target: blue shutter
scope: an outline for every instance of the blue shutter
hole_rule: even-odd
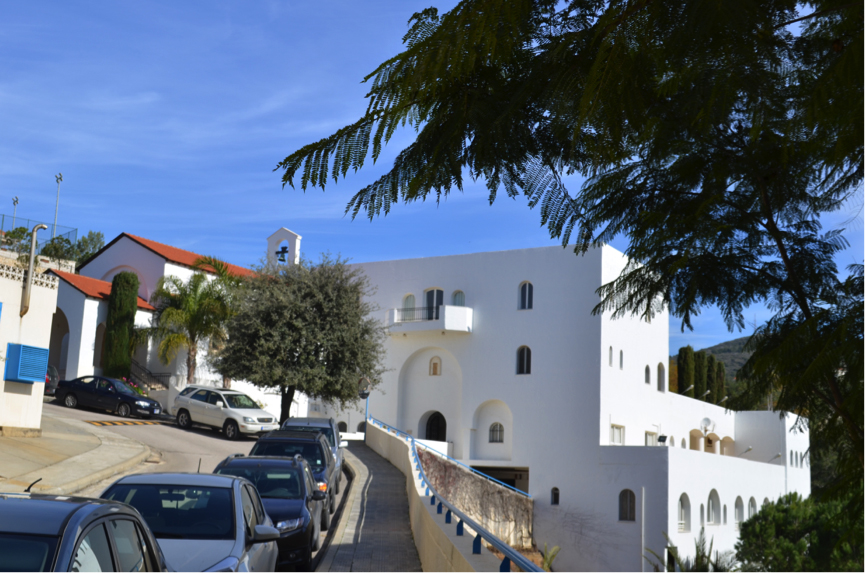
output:
[[[49,352],[48,348],[44,348],[8,343],[7,348],[4,380],[26,383],[44,382],[47,371]]]

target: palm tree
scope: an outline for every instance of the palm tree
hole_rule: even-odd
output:
[[[703,571],[707,572],[711,571],[718,572],[735,570],[736,565],[734,553],[729,551],[723,553],[716,551],[712,560],[713,540],[707,542],[704,528],[701,527],[700,533],[695,542],[695,554],[693,558],[681,556],[678,550],[672,543],[666,532],[663,533],[668,542],[667,550],[672,556],[676,566],[681,571],[693,571],[698,572]],[[647,556],[643,556],[652,566],[655,571],[666,571],[666,566],[662,557],[647,547],[646,550],[658,561],[654,561]]]
[[[193,384],[196,366],[199,343],[205,340],[217,341],[225,337],[225,323],[231,315],[230,297],[225,283],[217,279],[211,280],[203,273],[197,272],[186,282],[175,276],[165,276],[161,278],[151,298],[151,302],[157,309],[149,334],[158,341],[158,354],[160,361],[167,365],[174,359],[181,349],[187,349],[187,384]]]

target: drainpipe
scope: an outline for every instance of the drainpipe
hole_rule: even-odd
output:
[[[38,230],[49,228],[44,224],[38,224],[32,229],[31,236],[31,241],[29,262],[28,273],[25,281],[20,313],[22,318],[29,311],[31,290],[34,270],[35,265],[36,237]]]

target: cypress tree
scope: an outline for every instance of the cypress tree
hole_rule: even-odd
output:
[[[137,307],[139,280],[136,274],[131,272],[122,272],[114,276],[111,292],[108,301],[108,311],[104,341],[103,372],[105,376],[116,378],[128,377],[130,373],[132,348],[131,343],[133,338],[134,320]]]
[[[719,360],[716,365],[716,373],[715,380],[717,391],[713,390],[713,394],[716,394],[716,398],[715,403],[720,405],[720,401],[726,396],[726,371],[724,363]]]
[[[710,394],[704,398],[704,401],[711,403],[717,403],[718,399],[716,395],[716,378],[717,358],[712,354],[708,354],[706,358],[706,390],[710,390]]]
[[[707,388],[707,382],[706,378],[707,370],[707,355],[703,350],[694,353],[694,395],[697,399],[701,399]]]
[[[689,344],[688,346],[680,348],[677,361],[678,365],[678,393],[694,398],[694,373],[695,369],[694,358],[694,350]]]

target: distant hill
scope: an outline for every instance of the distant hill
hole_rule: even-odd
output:
[[[727,383],[735,385],[734,380],[736,373],[750,357],[751,353],[742,351],[750,336],[746,336],[718,344],[714,346],[703,349],[695,349],[695,351],[702,350],[713,355],[725,365]],[[677,359],[678,349],[676,349],[676,355],[670,356],[670,365],[677,365]]]

